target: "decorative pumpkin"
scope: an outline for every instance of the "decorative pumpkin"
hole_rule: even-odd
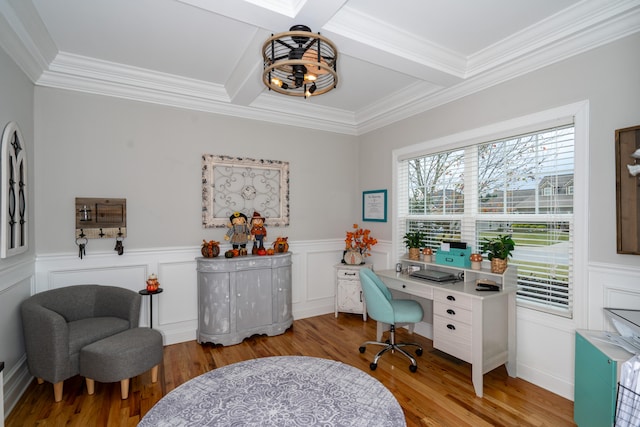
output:
[[[278,237],[274,243],[273,245],[275,253],[284,253],[288,252],[288,250],[289,246],[287,241],[289,237]]]
[[[203,241],[201,251],[201,252],[204,257],[211,258],[216,257],[220,254],[219,242],[215,241],[212,240],[208,242],[204,240]]]
[[[269,255],[274,255],[275,252],[273,248],[269,248],[267,249],[266,250],[266,254]]]
[[[226,259],[227,258],[232,258],[234,257],[234,253],[233,250],[227,250],[224,255]]]
[[[265,248],[261,248],[257,249],[257,255],[259,256],[263,256],[267,254],[267,252]]]

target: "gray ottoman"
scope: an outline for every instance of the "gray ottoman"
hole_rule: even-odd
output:
[[[158,368],[163,356],[163,341],[160,332],[147,328],[133,328],[100,340],[84,347],[80,353],[80,375],[85,377],[89,395],[94,393],[94,381],[107,383],[120,381],[122,399],[127,399],[129,391],[129,379],[151,369],[152,382],[157,382]]]

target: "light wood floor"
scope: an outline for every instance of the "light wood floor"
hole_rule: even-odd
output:
[[[159,399],[181,384],[212,369],[252,358],[285,355],[304,355],[338,360],[368,372],[384,384],[395,396],[404,410],[408,426],[574,426],[572,402],[522,380],[509,377],[503,365],[484,376],[484,398],[476,397],[472,386],[470,365],[433,349],[432,341],[415,334],[410,336],[404,328],[397,333],[398,340],[416,341],[423,345],[424,353],[418,360],[419,370],[413,374],[408,370],[409,362],[400,354],[386,354],[380,361],[376,371],[369,371],[369,364],[376,350],[373,346],[361,355],[357,349],[363,341],[375,338],[375,322],[370,319],[363,323],[361,316],[341,313],[337,319],[331,314],[295,321],[293,327],[284,334],[276,337],[255,336],[238,345],[225,347],[208,344],[201,345],[193,341],[166,346],[158,383],[152,384],[149,372],[132,379],[129,398],[121,401],[119,383],[107,384],[96,383],[95,395],[87,395],[83,379],[78,376],[65,381],[63,401],[54,404],[52,385],[47,383],[39,385],[34,380],[6,420],[6,427],[28,426],[134,426]]]

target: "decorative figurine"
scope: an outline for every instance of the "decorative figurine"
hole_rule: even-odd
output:
[[[252,254],[258,254],[259,249],[264,249],[264,240],[267,235],[267,231],[264,225],[265,218],[260,215],[259,213],[254,211],[253,215],[250,221],[251,227],[251,234],[254,239]]]
[[[251,233],[249,227],[246,215],[240,212],[234,212],[230,217],[230,222],[229,229],[224,237],[226,240],[231,242],[233,249],[239,250],[240,255],[247,255],[246,244],[251,237]]]
[[[158,291],[159,285],[156,274],[152,273],[148,278],[146,282],[146,287],[147,291],[152,292]]]

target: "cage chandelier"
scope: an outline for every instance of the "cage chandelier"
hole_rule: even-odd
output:
[[[263,59],[263,73],[262,80],[269,89],[286,95],[308,97],[325,93],[336,87],[338,82],[336,67],[338,52],[334,44],[328,39],[318,33],[313,33],[310,28],[304,25],[295,25],[287,32],[275,34],[265,41],[262,49]]]

